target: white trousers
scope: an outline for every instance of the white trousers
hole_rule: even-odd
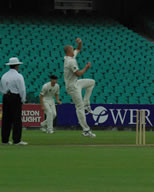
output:
[[[53,131],[53,121],[55,118],[57,114],[56,111],[55,104],[50,104],[46,102],[44,102],[45,110],[46,118],[47,119],[40,124],[44,127],[47,127],[48,132],[49,131]]]
[[[71,96],[76,108],[76,112],[77,114],[78,120],[83,130],[83,131],[87,131],[91,129],[90,128],[87,123],[86,118],[84,106],[86,105],[90,105],[90,97],[92,93],[92,91],[95,85],[95,80],[89,79],[81,79],[79,80],[78,80],[74,87],[70,89],[67,89],[68,94]],[[85,88],[85,94],[83,99],[82,97],[82,89]]]

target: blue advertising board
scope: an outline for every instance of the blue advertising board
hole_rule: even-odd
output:
[[[109,126],[132,127],[136,125],[136,110],[139,110],[144,109],[145,111],[145,116],[146,126],[149,127],[154,127],[154,105],[143,105],[123,104],[92,104],[91,107],[94,112],[94,114],[86,114],[87,123],[91,126]],[[55,123],[59,126],[75,126],[79,125],[74,104],[63,104],[57,106],[57,123]]]

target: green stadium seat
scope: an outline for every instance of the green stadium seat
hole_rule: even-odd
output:
[[[149,104],[150,102],[148,98],[146,97],[140,97],[140,104]]]
[[[128,101],[129,99],[129,104],[139,104],[139,98],[136,96],[133,96],[129,97]]]
[[[118,97],[118,103],[121,104],[128,104],[129,103],[128,98],[127,96],[122,96]]]
[[[116,104],[117,102],[117,100],[115,96],[113,95],[109,96],[108,95],[106,103],[109,104]]]

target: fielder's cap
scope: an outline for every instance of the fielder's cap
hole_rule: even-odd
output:
[[[16,65],[23,64],[22,61],[21,63],[17,57],[13,57],[9,59],[9,63],[6,63],[6,65]]]

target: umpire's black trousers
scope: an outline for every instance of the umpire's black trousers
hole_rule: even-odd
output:
[[[22,119],[21,121],[22,106],[21,99],[19,94],[13,94],[9,92],[10,93],[4,94],[3,98],[2,113],[2,130],[1,128],[2,143],[8,143],[9,141],[10,133],[12,128],[12,134],[13,144],[18,143],[21,141],[22,129]]]

